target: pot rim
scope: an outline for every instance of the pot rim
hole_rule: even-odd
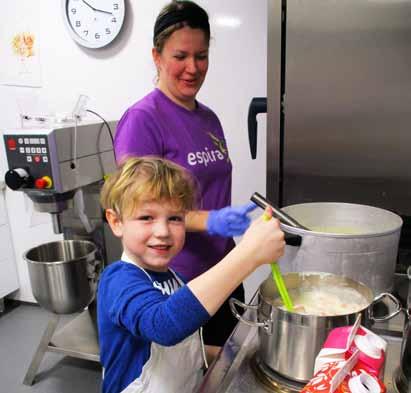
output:
[[[28,250],[23,254],[23,258],[30,264],[35,265],[48,265],[53,266],[66,264],[68,263],[88,261],[94,258],[97,251],[97,247],[93,242],[86,240],[63,240],[59,241],[54,241],[40,244],[40,245],[33,247]],[[61,259],[57,259],[53,261],[37,261],[29,258],[28,254],[39,248],[44,247],[52,247],[55,245],[68,244],[72,244],[75,243],[85,245],[90,249],[87,253],[83,255],[76,258],[65,260]]]
[[[362,208],[377,212],[389,216],[396,221],[396,225],[391,229],[378,232],[369,232],[361,234],[350,234],[326,232],[302,229],[293,227],[283,223],[280,225],[283,230],[289,233],[306,236],[312,235],[315,236],[336,238],[353,239],[375,237],[380,236],[384,236],[398,232],[401,228],[403,224],[402,218],[398,215],[388,210],[373,206],[368,205],[338,202],[310,202],[306,203],[301,203],[289,205],[282,208],[286,213],[290,213],[294,216],[293,212],[290,212],[293,208],[307,206],[305,207],[318,206],[330,207],[334,206],[337,208]],[[300,217],[296,216],[294,217],[300,221]]]
[[[324,232],[309,230],[301,229],[297,228],[281,223],[280,228],[285,232],[305,237],[308,236],[325,237],[329,238],[348,239],[370,238],[381,237],[399,232],[400,228],[391,230],[390,231],[370,233],[358,234],[348,234],[340,233]]]

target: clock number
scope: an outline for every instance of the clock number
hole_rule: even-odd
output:
[[[85,36],[88,36],[88,30],[84,30],[83,32]]]
[[[111,22],[116,23],[117,21],[115,17],[114,16],[111,20]]]
[[[111,34],[111,30],[108,28],[105,29],[106,33],[107,34]]]
[[[114,3],[113,5],[113,9],[116,10],[120,9],[119,8],[119,7],[118,3]]]
[[[77,11],[76,8],[72,8],[71,11],[73,15],[76,14]]]
[[[81,27],[81,22],[80,21],[76,21],[75,25],[77,26],[75,27]]]
[[[95,33],[95,37],[96,39],[100,39],[100,34],[99,33]]]

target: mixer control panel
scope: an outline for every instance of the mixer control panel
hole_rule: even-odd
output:
[[[52,170],[50,160],[50,154],[47,135],[32,135],[4,135],[4,141],[9,168],[12,170],[17,169],[23,169],[31,179],[23,183],[22,187],[27,188],[39,189],[44,188],[53,189],[53,181]],[[21,171],[15,171],[20,177]]]

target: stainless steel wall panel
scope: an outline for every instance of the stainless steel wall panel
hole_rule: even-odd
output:
[[[283,205],[311,201],[337,201],[370,204],[393,210],[401,214],[411,214],[411,55],[411,1],[355,0],[334,1],[318,0],[287,0],[286,80],[284,142]]]
[[[281,31],[282,9],[282,1],[274,0],[268,0],[268,16],[267,63],[267,84],[267,107],[268,111],[267,116],[267,191],[267,198],[278,205],[280,197],[280,122],[281,100]]]

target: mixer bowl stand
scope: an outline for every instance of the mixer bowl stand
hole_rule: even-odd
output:
[[[60,320],[61,316],[56,314],[52,314],[24,378],[23,384],[29,386],[33,385],[40,364],[46,352],[51,352],[60,353],[72,357],[98,362],[100,361],[97,331],[95,324],[88,308],[87,308],[56,332],[57,327]]]

